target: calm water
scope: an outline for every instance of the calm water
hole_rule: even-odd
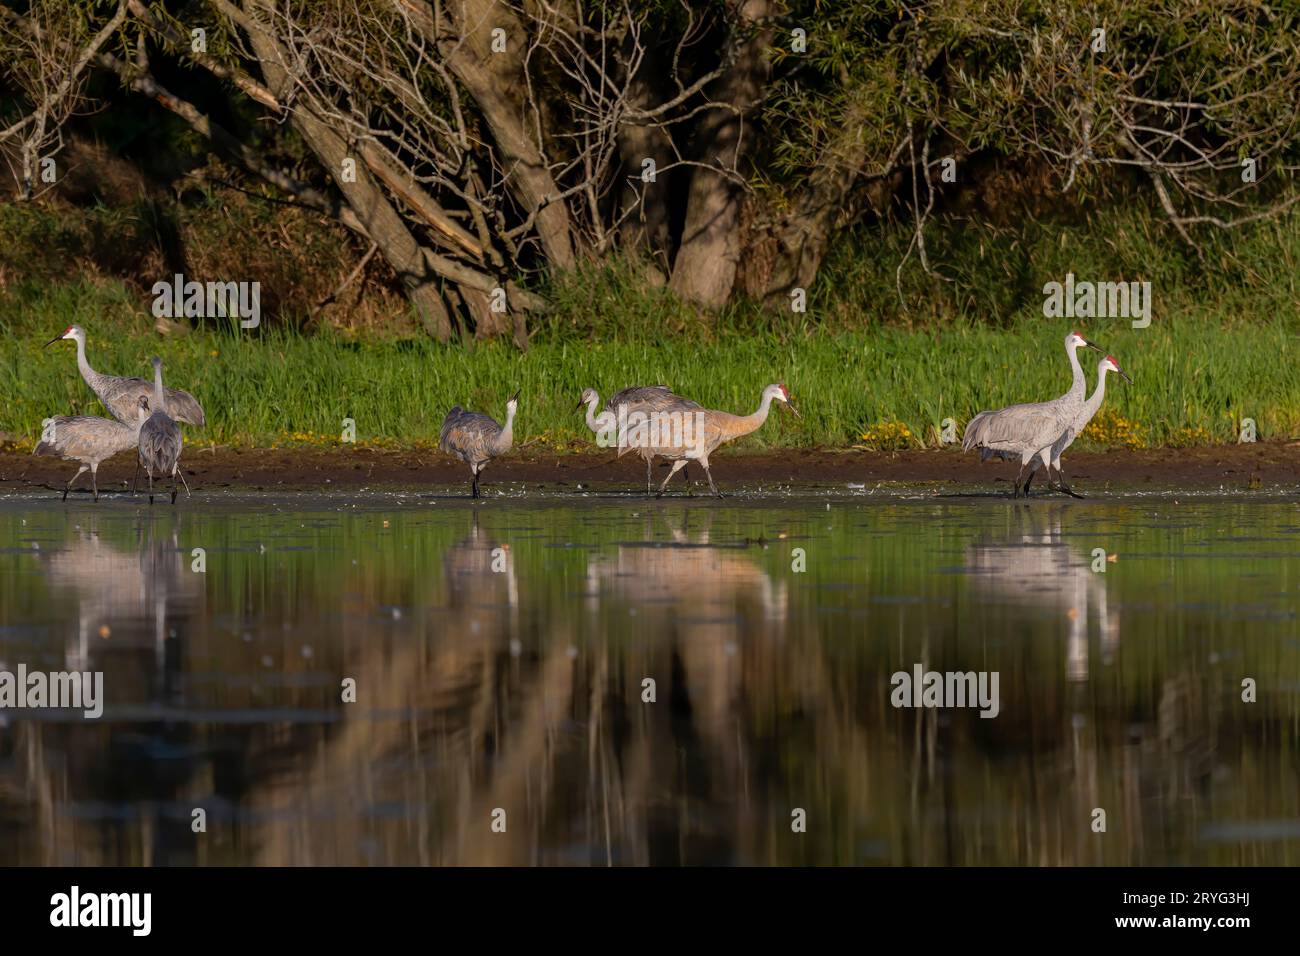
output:
[[[99,721],[62,711],[0,710],[0,862],[34,864],[637,864],[652,863],[1035,864],[1298,863],[1300,855],[1300,504],[1287,499],[1058,501],[777,497],[658,501],[607,497],[494,498],[481,504],[426,495],[220,497],[202,493],[174,510],[113,499],[63,506],[52,496],[0,499],[0,669],[102,670],[107,704]],[[892,707],[890,677],[919,663],[938,671],[998,671],[1000,714]],[[1241,702],[1241,681],[1257,681],[1257,702]],[[1106,833],[1092,832],[1093,808],[1106,810]],[[192,832],[193,809],[206,810],[207,832]],[[806,833],[791,832],[794,810],[806,813]],[[344,680],[355,681],[356,703],[341,701]]]

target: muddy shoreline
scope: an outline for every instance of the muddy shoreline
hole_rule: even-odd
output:
[[[181,460],[192,489],[290,490],[468,484],[467,466],[434,450],[394,451],[343,447],[271,449],[193,448]],[[980,463],[975,455],[952,450],[881,452],[826,450],[721,453],[712,457],[713,475],[720,485],[797,484],[809,488],[890,483],[1008,490],[1017,466],[1003,462]],[[1300,486],[1300,440],[1184,449],[1147,449],[1071,453],[1065,464],[1071,482],[1082,489],[1135,488],[1242,491]],[[583,486],[642,488],[645,474],[641,461],[629,455],[617,461],[612,453],[540,453],[525,448],[493,463],[484,473],[483,488],[499,483],[524,483],[550,489]],[[76,472],[76,464],[17,452],[0,452],[0,491],[11,492],[61,486]],[[125,453],[100,465],[100,490],[119,489],[129,483],[135,465],[131,453]],[[668,472],[656,467],[657,482]],[[704,478],[698,469],[692,468],[693,477]]]

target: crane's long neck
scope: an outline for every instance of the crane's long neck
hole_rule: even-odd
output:
[[[509,450],[513,442],[513,420],[515,416],[515,409],[512,407],[507,409],[507,415],[503,428],[493,443],[493,453],[499,455]]]
[[[594,432],[600,432],[607,427],[606,415],[597,416],[595,413],[600,401],[599,395],[593,392],[592,398],[588,402],[586,414],[586,423],[588,428]]]
[[[159,411],[166,412],[165,394],[162,379],[161,363],[157,363],[154,367],[154,386],[153,411]]]
[[[768,417],[772,400],[772,393],[765,391],[758,409],[749,416],[736,416],[734,425],[728,430],[730,438],[742,436],[754,432],[763,425]]]
[[[1097,385],[1085,404],[1083,418],[1084,422],[1090,421],[1100,407],[1104,399],[1106,379],[1109,369],[1105,367],[1099,368]]]
[[[86,356],[85,339],[80,335],[76,336],[77,360],[78,368],[84,379],[94,391],[101,376],[89,364]]]
[[[1068,357],[1071,365],[1072,377],[1071,387],[1064,397],[1076,401],[1082,400],[1086,390],[1086,381],[1084,372],[1079,361],[1077,353],[1079,347],[1077,343],[1072,343],[1067,350]]]

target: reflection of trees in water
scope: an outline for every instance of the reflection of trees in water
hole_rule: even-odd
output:
[[[314,668],[357,679],[359,703],[329,706],[337,721],[198,727],[223,742],[173,762],[189,776],[158,790],[196,805],[215,789],[235,805],[238,817],[211,815],[208,835],[162,834],[146,819],[136,829],[60,819],[61,802],[112,797],[111,768],[58,765],[48,759],[72,731],[84,742],[141,733],[138,724],[99,729],[23,726],[26,799],[41,803],[42,846],[77,844],[82,859],[247,860],[263,864],[665,862],[1124,863],[1178,859],[1208,811],[1209,770],[1232,755],[1231,741],[1287,716],[1262,710],[1235,717],[1217,712],[1207,672],[1170,654],[1149,665],[1150,690],[1125,691],[1111,667],[1086,666],[1091,627],[1106,661],[1116,653],[1119,619],[1089,561],[1062,541],[1063,512],[1025,509],[1020,528],[967,551],[969,588],[980,605],[1005,605],[1000,627],[1056,620],[1003,650],[1002,717],[982,722],[973,712],[897,711],[888,705],[888,673],[915,660],[905,643],[914,633],[868,633],[820,615],[818,594],[768,566],[758,551],[716,539],[713,513],[666,506],[629,537],[657,541],[608,546],[544,579],[530,579],[509,548],[505,572],[492,571],[494,550],[509,545],[490,510],[474,509],[463,538],[443,551],[420,609],[377,623],[374,588],[350,589],[322,613],[348,608],[348,627],[321,635]],[[1276,762],[1239,759],[1237,785],[1265,798],[1285,791]],[[947,619],[930,615],[924,657],[941,670],[954,645]],[[93,636],[97,587],[68,585]],[[1040,641],[1065,647],[1065,669],[1043,669]],[[1109,833],[1099,837],[1087,828],[1093,806],[1107,808]],[[152,599],[112,612],[153,622]],[[808,833],[791,833],[790,810],[808,811]],[[307,579],[293,607],[323,600]],[[657,704],[640,702],[645,677],[657,680]],[[507,810],[508,833],[489,829],[496,807]],[[1295,809],[1285,796],[1250,813]],[[240,674],[238,658],[223,657],[227,671]]]
[[[556,605],[535,594],[524,612],[514,595],[522,588],[508,573],[491,572],[492,551],[503,542],[477,524],[443,556],[446,604],[432,611],[433,639],[360,658],[358,683],[389,709],[410,707],[420,714],[409,721],[371,721],[345,708],[345,721],[305,768],[296,787],[263,793],[264,808],[334,807],[327,838],[314,826],[273,828],[259,861],[355,863],[369,858],[438,863],[621,862],[736,859],[767,823],[757,820],[765,795],[754,791],[754,766],[771,763],[765,755],[750,754],[743,688],[749,679],[771,680],[778,671],[775,654],[758,649],[784,629],[784,584],[774,583],[746,550],[709,547],[707,526],[697,532],[683,524],[667,528],[674,548],[626,546],[589,558],[584,581],[587,611],[574,617],[571,591]],[[401,819],[375,821],[364,812],[373,802],[407,809]],[[496,807],[507,809],[508,833],[492,834],[489,824]],[[640,698],[643,677],[656,679],[658,703],[643,704]]]

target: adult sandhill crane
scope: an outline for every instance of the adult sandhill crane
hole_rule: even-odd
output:
[[[599,416],[594,413],[600,401],[597,390],[588,388],[582,394],[578,407],[587,406],[586,424],[594,433],[618,434],[618,457],[633,449],[643,458],[646,466],[647,494],[652,492],[652,461],[659,452],[644,441],[636,440],[629,442],[627,434],[620,430],[620,416],[625,424],[635,412],[650,418],[666,412],[685,412],[704,411],[699,404],[677,395],[664,385],[636,386],[623,389],[612,396]],[[684,470],[684,480],[690,481]]]
[[[978,447],[981,451],[981,462],[993,456],[1004,459],[1020,458],[1021,466],[1014,485],[1013,498],[1021,495],[1020,481],[1030,460],[1055,442],[1066,430],[1083,408],[1086,380],[1077,355],[1077,348],[1086,347],[1105,353],[1104,349],[1086,339],[1075,330],[1065,336],[1064,345],[1072,370],[1072,385],[1066,393],[1052,401],[1015,405],[992,411],[983,411],[974,416],[967,425],[963,438],[963,451]],[[1026,497],[1033,475],[1031,471],[1023,490]]]
[[[513,421],[516,415],[519,393],[515,392],[506,403],[507,412],[504,427],[485,414],[466,411],[454,405],[445,418],[440,435],[440,449],[468,463],[472,471],[472,498],[479,497],[478,476],[489,461],[509,451],[513,441]]]
[[[771,384],[764,389],[759,407],[752,415],[740,416],[717,410],[703,409],[699,411],[688,410],[681,422],[680,442],[670,446],[661,444],[655,448],[655,453],[673,461],[673,466],[658,490],[658,495],[662,495],[671,477],[689,461],[697,461],[704,469],[713,495],[721,497],[710,471],[708,456],[720,445],[756,431],[766,421],[772,401],[777,401],[796,416],[801,417],[790,401],[789,393],[784,384]]]
[[[183,447],[183,439],[180,427],[168,412],[165,392],[162,381],[162,359],[155,357],[152,361],[154,372],[152,414],[140,427],[138,447],[139,462],[148,475],[149,498],[151,506],[154,501],[152,478],[156,470],[161,478],[168,475],[172,477],[171,504],[175,504],[177,493],[176,480],[179,473],[178,461]],[[190,490],[185,482],[187,496]],[[179,476],[184,484],[184,475]]]
[[[1043,510],[1026,508],[1016,519],[1017,527],[1011,535],[972,543],[967,549],[964,563],[972,591],[993,614],[994,627],[1005,632],[1030,619],[1036,626],[1052,619],[1064,628],[1066,639],[1066,678],[1071,681],[1086,680],[1089,668],[1089,617],[1096,618],[1103,664],[1112,663],[1120,637],[1120,617],[1108,601],[1106,575],[1092,572],[1088,555],[1070,545],[1062,535],[1062,520],[1068,513],[1068,507],[1060,501]]]
[[[73,325],[46,344],[46,348],[61,340],[73,339],[77,346],[77,363],[82,377],[114,418],[123,423],[132,424],[140,397],[152,397],[153,385],[143,378],[114,376],[97,372],[88,363],[85,350],[86,334],[81,326]],[[166,389],[169,414],[178,421],[197,426],[205,425],[205,412],[191,393],[176,389]]]
[[[67,484],[63,493],[64,501],[75,482],[88,470],[92,473],[93,501],[98,502],[97,469],[100,463],[116,454],[137,447],[141,426],[149,416],[149,404],[147,398],[141,396],[137,404],[137,417],[134,425],[94,416],[57,416],[47,420],[48,429],[33,454],[54,456],[80,462],[80,469]]]
[[[1031,477],[1041,464],[1047,468],[1047,475],[1050,483],[1051,470],[1055,468],[1058,476],[1057,481],[1059,489],[1076,498],[1085,497],[1075,492],[1066,484],[1060,462],[1061,455],[1084,430],[1099,409],[1104,399],[1106,373],[1115,372],[1131,385],[1133,380],[1118,366],[1117,361],[1108,354],[1099,362],[1097,384],[1076,418],[1062,436],[1050,447],[1041,451],[1031,464]]]

